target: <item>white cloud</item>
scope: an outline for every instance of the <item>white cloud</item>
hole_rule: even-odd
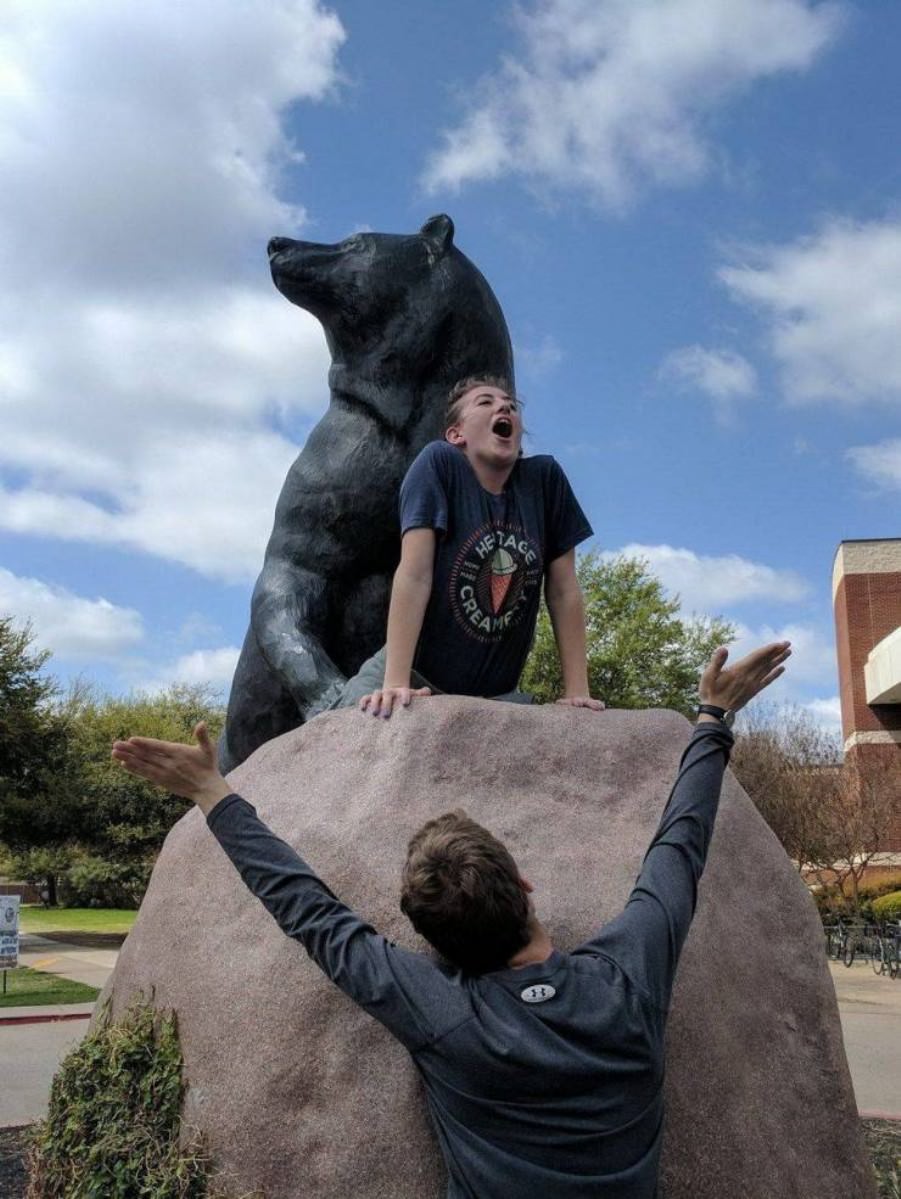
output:
[[[812,687],[818,689],[835,686],[837,675],[836,649],[833,639],[812,626],[796,622],[778,626],[766,624],[752,627],[742,624],[736,625],[736,638],[730,646],[730,659],[735,661],[754,649],[774,641],[789,640],[792,644],[792,654],[787,663],[784,680],[780,680],[780,691],[785,690],[785,694],[777,696],[778,700],[789,700]]]
[[[756,307],[767,322],[771,349],[781,368],[785,392],[790,401],[803,402],[830,400],[854,406],[869,402],[899,405],[901,398],[901,232],[899,219],[869,222],[830,221],[816,234],[785,245],[752,247],[745,251],[746,262],[721,268],[719,275],[736,299]]]
[[[604,206],[622,209],[643,186],[683,184],[702,175],[711,158],[703,133],[710,114],[731,96],[775,72],[806,69],[838,32],[844,9],[838,4],[788,0],[615,0],[544,0],[514,15],[520,43],[519,54],[508,56],[473,88],[475,98],[460,126],[444,134],[444,145],[429,161],[423,180],[428,190],[455,189],[471,181],[515,173],[535,182],[582,191]]]
[[[18,576],[0,567],[0,614],[12,615],[18,624],[31,622],[38,646],[50,650],[56,658],[67,660],[96,659],[112,660],[144,638],[143,619],[136,610],[117,606],[102,598],[86,599],[62,587],[32,578]]]
[[[292,101],[323,99],[336,82],[335,57],[344,37],[339,20],[312,0],[291,0],[225,5],[206,0],[123,5],[115,0],[56,0],[50,5],[13,0],[4,6],[5,37],[0,50],[0,75],[15,79],[0,101],[0,155],[5,183],[0,195],[0,247],[17,278],[35,274],[49,297],[57,294],[61,282],[79,280],[96,289],[144,292],[149,285],[180,283],[192,292],[198,268],[221,275],[245,253],[247,237],[263,242],[278,226],[295,226],[303,214],[277,198],[279,171],[298,154],[280,124],[280,111]]]
[[[781,570],[734,555],[717,557],[700,555],[688,549],[662,545],[647,545],[632,543],[615,552],[608,552],[601,556],[609,559],[619,554],[647,559],[653,575],[658,577],[669,592],[680,596],[683,608],[688,612],[717,613],[730,606],[760,600],[795,602],[805,597],[809,589],[804,580],[793,571]]]
[[[901,438],[887,440],[871,446],[853,447],[847,451],[847,456],[858,470],[871,481],[886,488],[901,489]]]
[[[788,640],[792,642],[792,654],[774,702],[808,703],[811,690],[835,689],[837,675],[836,652],[833,637],[813,625],[796,620],[779,625],[769,624],[750,625],[734,618],[731,609],[745,604],[762,602],[796,604],[809,596],[810,588],[803,578],[791,570],[781,570],[734,555],[720,557],[701,555],[687,549],[666,545],[650,546],[632,543],[615,552],[606,552],[601,556],[609,560],[618,554],[643,558],[670,594],[680,595],[683,611],[703,615],[722,615],[734,625],[735,637],[730,646],[730,660],[736,661],[752,650],[770,642]]]
[[[298,153],[285,134],[281,116],[289,103],[325,99],[338,81],[336,55],[344,36],[338,19],[311,0],[281,0],[223,7],[206,0],[126,7],[109,0],[60,0],[52,5],[13,3],[4,9],[5,35],[0,50],[0,332],[0,467],[9,473],[0,487],[0,528],[141,548],[225,579],[248,578],[258,567],[278,487],[297,448],[287,430],[319,413],[325,405],[328,357],[319,323],[277,295],[269,279],[264,246],[271,233],[295,233],[305,214],[278,198],[279,173]]]
[[[69,494],[62,495],[35,488],[0,491],[0,526],[17,533],[58,537],[65,540],[111,544],[154,554],[232,583],[252,579],[258,573],[271,528],[278,488],[297,449],[284,438],[263,431],[245,434],[235,431],[193,443],[189,438],[170,444],[161,436],[144,446],[140,472],[131,484],[123,483],[117,494],[117,509]]]
[[[226,646],[216,649],[196,650],[180,657],[174,662],[162,665],[153,676],[137,686],[135,690],[152,693],[164,690],[174,684],[205,685],[224,695],[230,686],[240,652],[239,647]]]
[[[727,350],[710,350],[696,344],[679,348],[668,355],[658,371],[662,380],[673,379],[684,389],[688,387],[701,391],[713,401],[715,411],[721,420],[728,420],[733,413],[736,401],[746,399],[755,393],[757,385],[756,373],[752,365],[740,354]]]
[[[802,705],[825,731],[833,735],[840,737],[842,729],[840,697],[836,695],[828,698],[815,699]]]
[[[93,304],[87,301],[57,323],[52,350],[39,352],[38,343],[45,315],[18,320],[18,340],[0,336],[0,374],[18,380],[8,391],[2,412],[3,438],[0,442],[0,462],[37,471],[44,482],[63,488],[84,486],[111,492],[133,480],[143,460],[147,438],[192,443],[214,440],[222,431],[262,429],[268,417],[298,411],[316,414],[326,398],[327,352],[318,323],[279,297],[241,287],[221,296],[199,293],[189,303],[161,297],[152,301]]]

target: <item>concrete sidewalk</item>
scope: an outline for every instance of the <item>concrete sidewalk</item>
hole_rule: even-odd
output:
[[[63,1057],[80,1041],[88,1027],[88,1018],[35,1023],[0,1024],[0,1077],[7,1081],[0,1091],[0,1127],[27,1124],[43,1117],[46,1113],[52,1079]],[[31,1009],[0,1009],[10,1014]]]
[[[90,948],[82,945],[45,938],[34,934],[25,934],[20,937],[19,964],[102,989],[113,969],[119,952],[118,948]]]
[[[875,975],[869,964],[855,961],[849,969],[840,963],[829,962],[830,972],[836,989],[845,1048],[860,1114],[865,1116],[901,1120],[901,978],[895,979]]]
[[[63,1058],[86,1033],[94,1003],[0,1008],[0,1078],[15,1079],[14,1084],[0,1089],[0,1127],[30,1123],[45,1115],[52,1079]],[[19,964],[102,989],[115,965],[118,949],[92,948],[24,933],[20,939]]]
[[[0,1008],[0,1078],[15,1079],[15,1084],[0,1089],[0,1127],[30,1123],[45,1116],[52,1079],[63,1058],[86,1033],[94,1003],[8,1007]],[[20,938],[19,964],[102,989],[115,965],[118,949],[98,949],[24,933]]]

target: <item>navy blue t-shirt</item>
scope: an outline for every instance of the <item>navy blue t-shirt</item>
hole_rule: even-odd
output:
[[[432,590],[413,664],[416,671],[443,692],[480,696],[495,696],[515,690],[533,639],[544,575],[550,563],[593,534],[560,465],[550,455],[520,458],[500,496],[483,489],[463,451],[442,440],[427,445],[412,463],[400,490],[401,531],[429,527],[437,532]]]

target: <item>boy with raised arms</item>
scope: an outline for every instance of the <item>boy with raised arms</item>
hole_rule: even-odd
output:
[[[214,748],[200,724],[195,747],[134,737],[114,744],[112,756],[130,771],[196,802],[216,838],[249,887],[289,936],[299,941],[326,975],[406,1046],[419,1072],[449,1176],[448,1199],[655,1199],[663,1120],[664,1033],[678,959],[692,920],[732,741],[731,714],[783,673],[789,642],[762,647],[728,669],[726,649],[717,650],[701,679],[699,714],[659,825],[623,912],[570,953],[554,947],[533,906],[531,886],[503,844],[460,811],[429,821],[410,841],[400,904],[416,929],[440,952],[444,962],[396,947],[344,905],[291,847],[277,838],[217,772]]]

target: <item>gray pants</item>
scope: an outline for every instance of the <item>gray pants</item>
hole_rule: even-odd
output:
[[[358,673],[347,681],[340,695],[326,710],[334,710],[356,706],[364,696],[382,688],[384,682],[386,659],[386,647],[382,647],[377,653],[363,663]],[[529,704],[533,702],[530,694],[516,690],[496,696],[486,697],[497,701]],[[417,672],[411,671],[410,684],[412,688],[429,687],[433,695],[445,694]]]

